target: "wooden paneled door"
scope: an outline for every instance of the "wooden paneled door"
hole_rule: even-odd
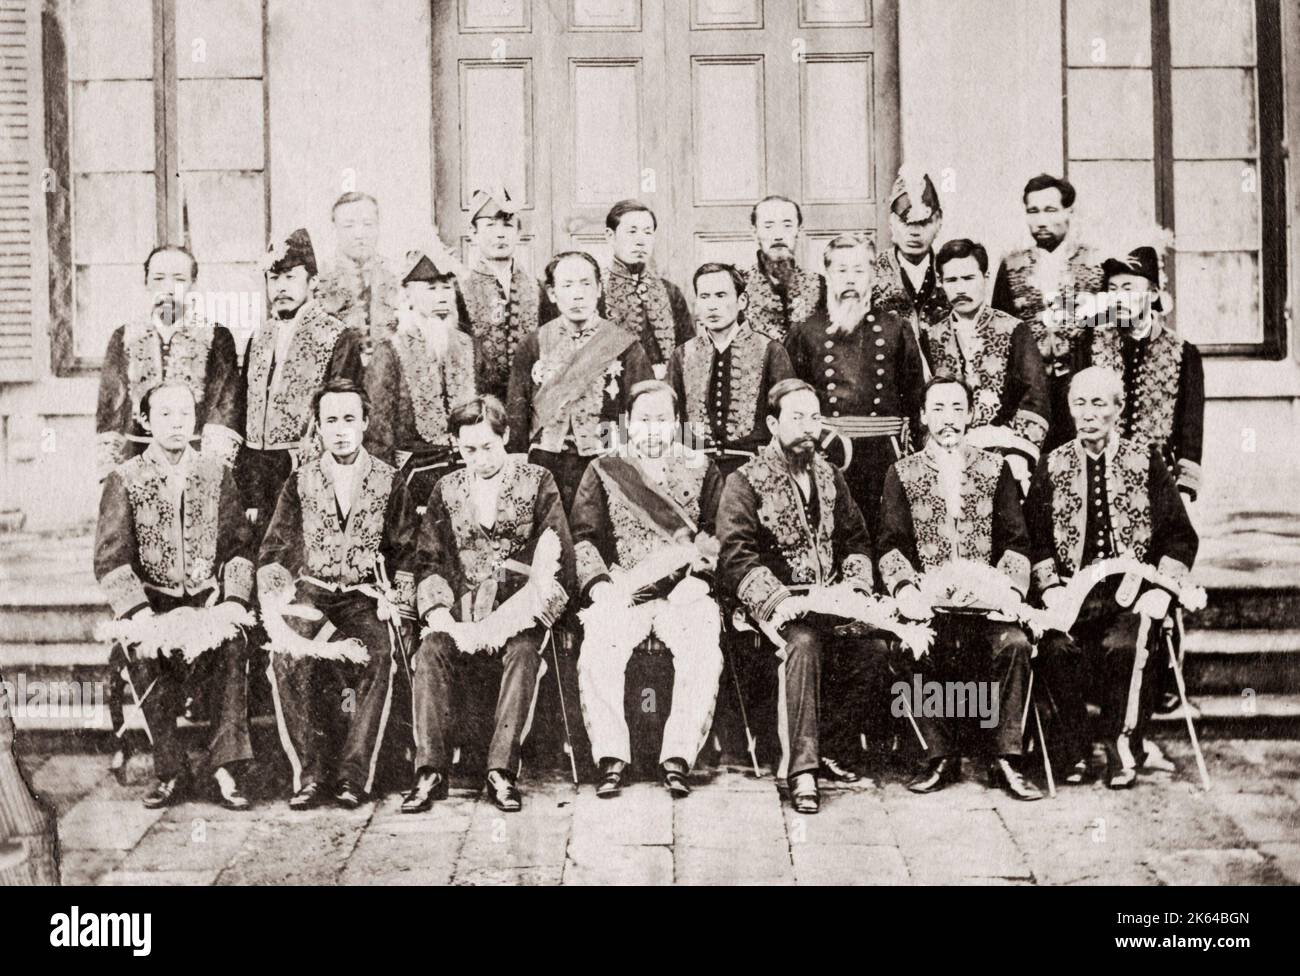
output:
[[[581,246],[606,259],[602,219],[612,201],[633,196],[654,207],[661,221],[656,262],[689,293],[689,274],[703,260],[753,261],[749,209],[759,197],[775,192],[801,201],[805,215],[805,262],[816,264],[824,241],[843,230],[879,234],[886,224],[888,190],[897,166],[898,118],[896,0],[434,0],[435,216],[449,246],[457,242],[469,258],[466,210],[474,187],[500,181],[522,198],[528,256],[537,271],[555,250]]]

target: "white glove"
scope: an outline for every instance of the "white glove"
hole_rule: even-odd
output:
[[[1028,485],[1032,473],[1027,459],[1017,454],[1007,454],[1004,458],[1015,480],[1023,487]]]
[[[612,582],[606,580],[595,584],[591,589],[589,595],[592,604],[611,602],[615,602],[615,598],[616,592]]]
[[[933,616],[933,611],[919,589],[915,584],[907,583],[898,590],[894,597],[900,615],[911,620],[925,620]]]
[[[708,597],[709,589],[705,581],[697,577],[688,575],[676,584],[666,599],[670,604],[679,605],[689,604]]]
[[[256,523],[259,510],[256,508],[250,508],[245,510],[246,519],[251,523]]]
[[[455,623],[450,610],[444,606],[430,611],[426,616],[425,621],[427,630],[431,632],[440,632],[445,633],[450,632]]]
[[[1140,597],[1133,608],[1133,612],[1155,620],[1161,620],[1168,614],[1170,603],[1170,595],[1167,591],[1156,588],[1148,591]]]
[[[1054,610],[1061,604],[1065,596],[1065,586],[1056,584],[1043,591],[1041,597],[1044,607],[1049,610]]]

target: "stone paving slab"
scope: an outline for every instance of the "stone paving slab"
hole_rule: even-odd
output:
[[[25,767],[58,811],[64,881],[71,884],[585,884],[1127,884],[1275,884],[1300,882],[1300,742],[1216,740],[1205,744],[1215,789],[1201,791],[1186,743],[1169,739],[1164,750],[1180,765],[1179,773],[1144,776],[1134,790],[1113,793],[1098,783],[1060,788],[1058,798],[1023,804],[989,788],[969,763],[964,781],[935,795],[915,796],[905,789],[902,770],[889,771],[880,783],[826,789],[818,816],[795,815],[771,778],[730,767],[695,775],[692,796],[674,802],[656,782],[632,783],[616,799],[598,800],[589,784],[575,790],[560,771],[525,777],[523,812],[502,814],[474,790],[457,789],[426,814],[402,815],[395,793],[348,812],[331,807],[292,813],[283,798],[260,802],[248,813],[235,813],[199,800],[160,812],[140,806],[148,781],[119,783],[110,775],[104,754],[27,757]]]

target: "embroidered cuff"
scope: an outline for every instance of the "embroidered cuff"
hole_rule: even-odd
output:
[[[1023,599],[1029,589],[1030,576],[1030,564],[1028,559],[1023,555],[1012,550],[1006,550],[998,561],[996,568],[1008,576]]]
[[[874,573],[871,561],[868,556],[860,554],[852,554],[845,557],[843,561],[841,573],[844,581],[857,583],[869,592],[874,588]]]
[[[232,429],[218,424],[206,424],[203,428],[200,443],[200,452],[205,456],[217,459],[228,467],[233,467],[244,439]]]
[[[752,570],[744,577],[737,590],[737,597],[749,610],[753,617],[760,623],[765,623],[770,620],[778,604],[791,595],[786,586],[780,582],[770,569],[761,566]]]
[[[575,544],[574,549],[578,584],[581,591],[585,592],[598,577],[608,577],[609,570],[598,550],[594,544],[585,540]]]
[[[1046,436],[1048,425],[1046,419],[1029,410],[1021,409],[1016,412],[1008,426],[1021,438],[1026,441],[1031,457],[1036,461]]]
[[[879,559],[879,568],[882,580],[891,596],[904,584],[910,582],[916,584],[918,579],[916,571],[910,562],[902,552],[893,548]]]
[[[1055,561],[1051,559],[1046,559],[1032,565],[1030,573],[1031,583],[1034,590],[1040,593],[1055,585],[1060,585],[1061,581],[1056,570]]]
[[[416,592],[413,572],[407,571],[399,571],[394,574],[393,583],[395,591],[395,601],[401,614],[406,617],[413,617],[415,612]]]
[[[126,438],[120,433],[108,431],[99,434],[97,438],[96,457],[96,467],[99,481],[103,481],[112,470],[125,458],[126,448]]]
[[[1163,576],[1175,582],[1181,586],[1190,574],[1190,567],[1169,556],[1162,556],[1157,565],[1157,571]]]
[[[453,594],[448,583],[441,575],[433,574],[423,579],[416,589],[415,604],[418,617],[422,619],[432,610],[442,608],[450,608],[454,602]]]
[[[292,599],[295,589],[293,576],[285,567],[277,563],[271,563],[258,569],[256,576],[258,594],[260,602],[264,603],[269,599]]]
[[[148,606],[148,599],[141,581],[130,565],[122,565],[108,573],[99,581],[115,617],[124,617],[143,606]]]
[[[1176,466],[1176,485],[1179,490],[1190,493],[1193,501],[1197,498],[1201,485],[1201,466],[1195,462],[1184,459],[1178,459]]]
[[[223,569],[222,580],[224,597],[228,599],[233,598],[241,600],[247,603],[251,600],[254,581],[254,568],[252,563],[249,559],[242,557],[236,557],[227,561]]]
[[[568,602],[568,594],[558,581],[552,581],[551,589],[544,602],[538,621],[545,626],[552,626],[563,612]]]

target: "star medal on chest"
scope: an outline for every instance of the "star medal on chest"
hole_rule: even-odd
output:
[[[491,316],[491,323],[498,326],[506,321],[506,303],[502,300],[498,298],[493,304]]]
[[[623,367],[621,361],[615,360],[606,371],[609,381],[604,389],[611,400],[617,397],[619,390],[617,378],[622,372]]]

